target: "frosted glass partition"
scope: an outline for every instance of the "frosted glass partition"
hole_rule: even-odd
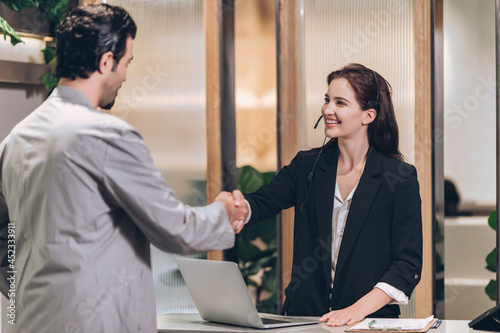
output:
[[[305,135],[304,148],[320,147],[324,139],[323,124],[314,131],[313,127],[319,116],[327,89],[326,76],[332,71],[352,62],[360,63],[375,70],[388,80],[393,89],[393,100],[400,133],[400,148],[407,161],[414,163],[415,124],[414,119],[414,53],[413,0],[302,0],[303,40],[305,111],[302,130]],[[408,306],[402,308],[402,317],[415,317],[414,297],[412,297]]]
[[[304,31],[304,43],[305,111],[304,127],[305,137],[305,148],[321,146],[324,138],[323,125],[319,126],[317,130],[312,129],[318,118],[327,88],[326,77],[330,72],[352,62],[360,63],[375,70],[388,80],[393,89],[393,99],[400,132],[400,148],[407,161],[414,162],[414,46],[413,19],[413,0],[302,0],[302,7]]]
[[[497,42],[495,34],[498,29],[495,17],[496,7],[496,0],[469,1],[465,0],[443,0],[443,54],[444,78],[444,177],[454,185],[458,196],[456,212],[450,209],[449,216],[444,221],[444,242],[439,245],[444,246],[444,319],[452,319],[471,320],[495,305],[485,292],[485,288],[496,275],[485,268],[487,255],[496,247],[496,234],[487,224],[488,215],[496,206],[497,141],[496,136],[497,104],[495,71],[498,65],[496,57]],[[447,196],[453,201],[453,191],[445,187],[451,193]],[[466,256],[462,252],[466,248]]]
[[[496,66],[495,15],[495,0],[472,1],[460,0],[444,0],[444,19],[444,110],[444,165],[445,177],[454,182],[460,194],[462,207],[487,206],[494,210],[496,202],[495,172],[496,164],[496,99],[495,88],[496,84],[495,71]],[[466,27],[463,22],[471,22]]]
[[[131,0],[112,0],[107,3],[121,6],[130,12],[138,27],[138,31],[134,44],[134,59],[129,67],[127,80],[120,91],[113,112],[140,130],[151,152],[155,163],[160,169],[167,182],[174,190],[178,198],[188,205],[204,205],[206,201],[206,154],[205,75],[203,0],[179,0],[157,1]],[[153,247],[151,251],[157,307],[157,315],[172,312],[197,312],[178,270],[174,255],[166,254]]]

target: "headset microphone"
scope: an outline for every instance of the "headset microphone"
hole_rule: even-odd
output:
[[[315,130],[318,126],[319,124],[319,123],[323,116],[322,114],[317,121],[314,127]]]

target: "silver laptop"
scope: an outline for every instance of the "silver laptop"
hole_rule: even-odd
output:
[[[204,320],[227,324],[257,328],[275,328],[319,323],[317,319],[310,319],[302,317],[284,316],[258,313],[239,269],[235,263],[230,262],[185,258],[177,258],[177,262],[184,279],[200,315]]]

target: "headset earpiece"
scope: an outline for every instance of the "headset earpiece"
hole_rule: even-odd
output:
[[[376,96],[376,100],[368,100],[367,102],[370,107],[376,109],[374,110],[379,111],[380,107],[379,100],[379,88],[378,79],[376,73],[372,70],[371,70],[375,79],[376,86],[377,92]]]
[[[371,108],[373,108],[377,111],[378,111],[380,106],[378,102],[374,100],[370,100],[369,99],[368,104]]]

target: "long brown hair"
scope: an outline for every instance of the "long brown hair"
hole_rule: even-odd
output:
[[[334,79],[342,78],[346,79],[354,92],[358,103],[363,111],[372,108],[377,111],[377,115],[374,121],[368,126],[368,139],[370,144],[385,156],[403,160],[403,156],[399,150],[399,133],[391,95],[393,90],[390,85],[381,75],[370,69],[358,63],[351,63],[338,70],[331,72],[327,77],[328,86]],[[374,107],[373,101],[377,101],[379,105]],[[330,140],[328,144],[332,144],[337,140]]]

